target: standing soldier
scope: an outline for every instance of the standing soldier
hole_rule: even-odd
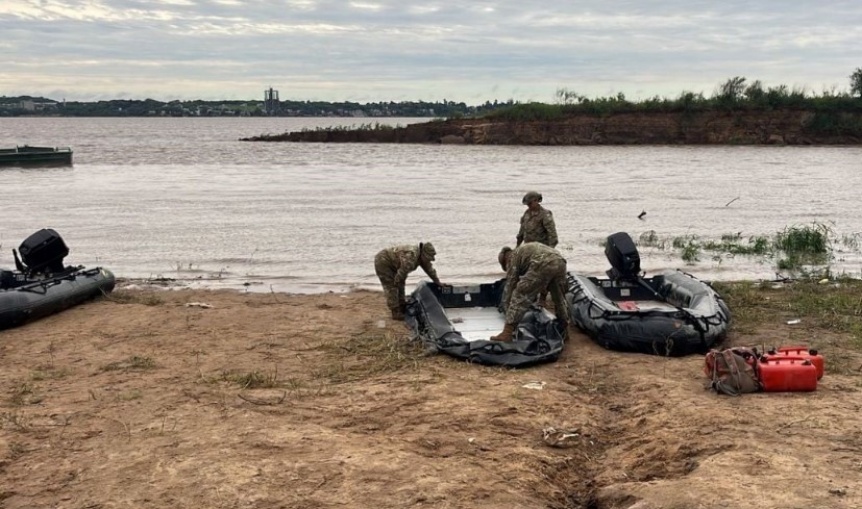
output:
[[[517,242],[516,247],[528,242],[538,242],[552,247],[556,247],[558,240],[554,219],[551,211],[546,209],[541,206],[542,198],[542,194],[535,191],[530,191],[525,194],[521,202],[528,207],[520,221],[520,229],[516,238]]]
[[[555,249],[536,242],[528,242],[514,249],[503,247],[498,256],[498,261],[507,274],[502,304],[506,314],[504,330],[490,339],[494,341],[512,341],[515,329],[525,313],[535,301],[540,292],[549,287],[555,309],[556,317],[562,322],[563,330],[567,329],[569,311],[564,295],[566,286],[566,260]]]
[[[543,197],[541,193],[534,191],[529,191],[523,196],[522,203],[528,207],[521,219],[520,229],[518,234],[516,247],[529,242],[538,242],[554,248],[558,245],[558,240],[556,228],[552,213],[540,205]],[[538,297],[538,302],[543,306],[548,292],[547,288],[541,291]]]
[[[425,273],[437,284],[441,284],[436,272],[432,265],[436,255],[436,250],[430,242],[421,243],[417,245],[407,245],[393,247],[381,250],[375,257],[375,271],[381,283],[386,297],[387,305],[391,311],[392,318],[396,320],[403,320],[406,306],[405,295],[405,285],[408,274],[421,266]]]

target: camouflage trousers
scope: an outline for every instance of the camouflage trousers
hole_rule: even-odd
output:
[[[390,310],[401,310],[405,300],[405,285],[396,283],[395,278],[397,270],[381,256],[379,255],[375,257],[375,271],[381,283],[385,295],[387,306]]]
[[[513,290],[506,313],[506,323],[517,324],[543,291],[547,290],[551,295],[557,318],[569,322],[569,307],[564,295],[567,287],[566,266],[566,261],[561,258],[554,257],[530,268],[527,273],[520,277],[517,285]]]

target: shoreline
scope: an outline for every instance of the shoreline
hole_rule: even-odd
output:
[[[379,283],[359,284],[323,284],[302,283],[282,284],[267,283],[265,279],[241,282],[237,280],[196,278],[191,279],[175,278],[136,278],[116,277],[116,290],[136,291],[157,290],[216,291],[231,291],[241,294],[276,294],[306,296],[333,294],[348,294],[356,292],[366,292],[382,294],[382,288]],[[859,281],[859,277],[852,276],[832,277],[784,277],[777,274],[775,278],[760,278],[721,280],[697,278],[711,285],[716,284],[732,285],[746,283],[758,285],[768,283],[772,284],[789,283],[800,281],[816,281],[821,284],[838,284],[842,281]],[[456,286],[468,286],[496,281],[506,277],[502,272],[499,277],[493,278],[479,282],[462,282],[446,283]],[[422,279],[405,285],[405,294],[410,295]],[[599,273],[595,277],[605,277]]]
[[[356,291],[371,291],[380,290],[380,286],[356,284],[322,284],[300,283],[289,284],[267,283],[267,279],[240,282],[240,279],[199,278],[186,279],[180,278],[133,278],[117,277],[117,289],[139,290],[156,289],[203,291],[211,291],[228,290],[240,293],[254,293],[258,294],[275,293],[290,295],[313,295],[334,293],[339,294],[350,293]]]

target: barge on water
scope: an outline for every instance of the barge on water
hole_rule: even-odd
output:
[[[70,147],[41,147],[24,145],[11,148],[0,148],[0,167],[9,166],[61,166],[72,165],[72,157],[73,153]]]

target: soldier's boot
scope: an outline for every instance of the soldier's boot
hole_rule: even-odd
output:
[[[391,318],[394,320],[403,320],[405,319],[405,315],[403,310],[401,306],[397,308],[391,308]]]
[[[560,328],[562,332],[562,335],[563,339],[568,339],[568,323],[567,321],[563,319],[559,319]]]
[[[515,331],[515,324],[506,323],[503,330],[500,334],[490,337],[490,341],[511,342],[513,339],[513,335]]]
[[[546,290],[541,292],[540,293],[538,297],[537,302],[541,307],[545,308],[547,307],[546,302],[548,291]]]

